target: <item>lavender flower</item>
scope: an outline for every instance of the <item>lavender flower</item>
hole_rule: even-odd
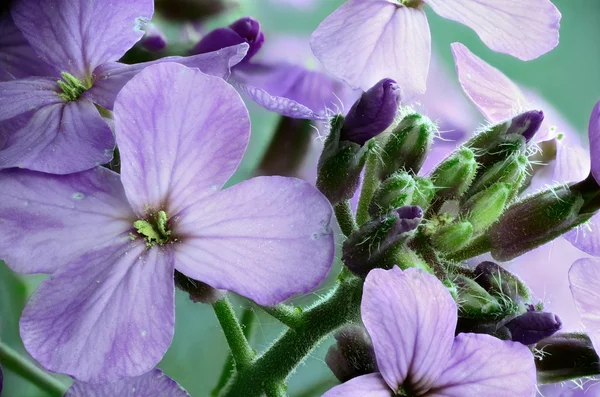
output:
[[[328,391],[323,397],[338,397],[387,396],[392,394],[418,396],[489,396],[493,395],[532,396],[535,391],[535,368],[532,354],[526,347],[518,343],[500,340],[485,334],[461,334],[454,336],[457,319],[457,306],[444,286],[433,276],[421,270],[413,269],[402,271],[396,267],[388,271],[377,269],[370,272],[365,282],[361,308],[362,318],[372,340],[380,372],[357,377]]]
[[[600,260],[584,258],[574,262],[569,271],[569,278],[570,286],[575,306],[583,324],[586,329],[596,351],[600,353]]]
[[[388,77],[398,81],[405,99],[424,92],[430,59],[431,41],[429,27],[423,7],[426,3],[439,15],[471,27],[488,47],[496,51],[509,54],[523,60],[531,60],[553,49],[558,43],[558,31],[561,14],[549,0],[532,0],[526,3],[516,0],[349,0],[323,21],[312,35],[311,48],[329,72],[345,81],[353,88],[367,89],[380,79]]]
[[[34,0],[23,0],[14,4],[12,11],[14,22],[40,58],[46,62],[52,73],[0,83],[0,122],[27,114],[28,122],[21,128],[13,132],[0,152],[0,168],[20,167],[38,171],[65,174],[88,169],[111,160],[115,142],[113,133],[101,116],[95,104],[112,111],[115,96],[127,81],[150,63],[127,65],[116,62],[144,33],[140,28],[152,15],[154,3],[150,0],[132,0],[120,1],[109,7],[101,3],[88,1],[50,0],[41,2]],[[173,61],[202,69],[206,73],[227,77],[230,65],[240,62],[247,45],[241,45],[219,52],[186,58],[176,57],[163,58],[153,63]],[[27,59],[15,59],[19,65]]]
[[[147,397],[189,397],[189,394],[176,382],[167,376],[159,369],[155,369],[143,375],[131,378],[126,378],[121,381],[100,385],[88,384],[76,381],[69,389],[64,397],[136,397],[140,396]]]
[[[155,366],[168,348],[174,332],[174,270],[217,288],[233,291],[263,305],[273,305],[297,293],[307,293],[326,276],[335,254],[330,224],[332,209],[321,193],[305,182],[293,178],[259,177],[220,191],[239,164],[249,139],[249,116],[237,92],[223,80],[177,64],[165,63],[146,68],[126,84],[115,101],[115,128],[121,156],[121,176],[102,167],[66,176],[43,174],[25,170],[7,170],[0,172],[0,225],[9,232],[0,237],[0,255],[13,270],[24,273],[52,273],[35,292],[23,312],[20,324],[23,341],[30,354],[49,370],[68,374],[84,382],[100,383],[143,374]],[[162,87],[171,87],[167,96]]]

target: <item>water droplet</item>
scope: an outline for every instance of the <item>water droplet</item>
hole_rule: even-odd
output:
[[[143,337],[147,336],[147,332],[146,330],[142,330],[141,332],[141,336]]]

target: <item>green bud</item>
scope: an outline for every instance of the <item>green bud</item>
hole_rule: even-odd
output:
[[[494,296],[504,300],[509,300],[517,303],[530,304],[532,295],[531,292],[524,282],[516,276],[496,263],[489,261],[485,261],[478,264],[475,269],[475,281],[487,291]],[[544,309],[539,306],[538,310]]]
[[[442,253],[447,254],[455,252],[466,246],[473,236],[473,226],[469,221],[464,221],[444,226],[437,231],[431,238],[432,245],[439,251]]]
[[[394,174],[388,178],[383,182],[375,193],[370,205],[369,211],[372,216],[377,216],[399,207],[411,204],[416,185],[415,180],[406,172],[402,171]]]
[[[414,177],[415,185],[415,190],[413,194],[412,205],[416,205],[420,207],[425,211],[427,210],[431,203],[435,195],[436,191],[435,187],[433,183],[429,178],[419,177]]]
[[[324,148],[318,163],[318,173],[316,186],[330,201],[334,205],[344,200],[347,200],[352,198],[360,182],[360,174],[364,165],[365,159],[364,153],[366,149],[362,149],[360,145],[347,141],[340,141],[340,133],[344,118],[340,115],[336,115],[331,122],[331,131],[325,143]]]
[[[428,272],[433,274],[433,271],[430,267],[416,252],[411,249],[407,247],[402,247],[395,251],[390,257],[390,261],[389,267],[395,265],[399,266],[403,270],[410,268],[417,268]]]
[[[478,165],[475,159],[475,155],[471,149],[463,147],[459,149],[445,160],[432,172],[431,177],[432,182],[437,187],[436,195],[441,198],[448,199],[461,197],[467,190],[471,184],[476,174]]]
[[[503,311],[500,303],[476,282],[463,275],[456,275],[453,283],[457,286],[459,311],[463,317],[474,318],[500,316]]]
[[[508,201],[511,201],[518,193],[527,175],[530,168],[530,164],[526,155],[520,154],[514,154],[505,160],[494,164],[482,174],[476,178],[466,195],[468,197],[472,196],[497,182],[503,182],[511,185],[511,192]]]
[[[497,221],[502,214],[505,206],[511,193],[511,184],[499,182],[478,193],[465,202],[461,207],[461,213],[465,220],[469,221],[473,226],[473,234],[475,237],[490,227],[493,223]]]
[[[382,153],[382,158],[381,179],[385,178],[391,175],[398,170],[405,170],[411,172],[416,175],[420,169],[431,147],[435,133],[436,128],[429,118],[418,113],[412,113],[405,116],[395,129],[391,133]]]

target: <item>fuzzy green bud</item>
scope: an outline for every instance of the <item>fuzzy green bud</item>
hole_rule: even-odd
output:
[[[425,211],[428,209],[436,193],[436,189],[433,183],[429,178],[421,177],[414,177],[415,185],[415,190],[413,194],[412,204],[420,207]]]
[[[416,186],[414,179],[406,172],[402,171],[392,175],[383,182],[375,193],[370,205],[369,211],[372,216],[377,216],[399,207],[411,204]]]
[[[475,159],[475,154],[471,149],[463,147],[458,150],[442,162],[431,174],[431,179],[437,190],[436,196],[446,199],[459,198],[468,190],[476,174],[478,165]]]
[[[432,245],[441,253],[448,254],[455,252],[466,246],[473,236],[473,225],[467,221],[459,222],[441,227],[436,233],[432,235],[431,240]]]
[[[475,281],[491,294],[501,299],[508,299],[514,302],[519,303],[527,304],[531,302],[531,292],[524,282],[516,276],[496,263],[489,261],[484,261],[477,265],[475,269]]]
[[[503,312],[502,307],[499,302],[477,283],[465,276],[461,275],[457,275],[454,280],[454,283],[457,287],[459,311],[461,312],[461,316],[470,318],[489,317],[499,315]]]
[[[476,178],[466,195],[468,198],[498,182],[503,182],[511,185],[511,192],[507,201],[510,201],[517,195],[530,169],[530,164],[526,155],[522,154],[515,154],[502,161],[494,164],[482,174]]]
[[[433,270],[421,256],[411,249],[407,247],[402,247],[391,254],[389,262],[391,267],[391,265],[396,265],[403,270],[410,268],[418,268],[427,272],[433,274]]]
[[[497,221],[502,214],[505,206],[511,193],[511,185],[507,183],[496,183],[484,190],[478,193],[465,202],[461,207],[461,213],[465,219],[473,225],[473,234],[475,237],[490,227],[493,223]]]
[[[418,113],[412,113],[405,116],[398,125],[391,133],[385,146],[382,152],[382,162],[381,175],[382,179],[387,177],[399,170],[405,170],[411,172],[416,175],[422,166],[425,159],[431,147],[436,130],[435,124],[428,118]]]

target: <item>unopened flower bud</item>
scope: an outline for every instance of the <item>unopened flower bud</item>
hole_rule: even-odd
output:
[[[367,223],[349,237],[344,243],[342,250],[342,259],[345,265],[355,274],[361,277],[366,276],[368,272],[374,268],[384,265],[383,258],[389,251],[404,244],[412,232],[418,227],[423,216],[422,210],[414,205],[400,208]]]
[[[377,372],[378,368],[372,343],[370,338],[364,327],[356,325],[350,325],[345,327],[334,335],[337,343],[330,347],[325,358],[325,362],[340,382],[345,382],[359,376]]]
[[[404,170],[409,171],[416,175],[420,169],[431,147],[436,130],[436,128],[429,118],[418,113],[412,113],[405,116],[390,135],[382,153],[382,161],[381,176],[384,178],[392,174],[398,170]]]
[[[478,333],[491,335],[503,340],[510,340],[510,331],[501,325],[499,320],[495,318],[471,318],[459,316],[456,329],[456,334],[463,333]]]
[[[382,79],[360,97],[354,104],[347,115],[342,128],[340,139],[343,141],[348,141],[363,145],[372,138],[380,134],[391,125],[395,118],[400,101],[401,90],[397,83],[391,79]]]
[[[504,325],[511,333],[511,340],[527,345],[535,344],[541,340],[552,335],[562,328],[562,323],[558,316],[551,313],[539,311],[528,311],[513,319]]]
[[[183,291],[188,293],[191,301],[198,303],[213,304],[224,297],[227,292],[223,290],[216,289],[200,281],[192,279],[175,270],[174,278],[176,287]]]
[[[511,119],[506,134],[515,134],[523,136],[528,143],[532,139],[539,129],[544,119],[544,113],[540,110],[530,110],[516,116]]]
[[[466,195],[470,197],[490,186],[498,182],[502,182],[510,184],[511,190],[508,201],[511,201],[518,193],[528,173],[530,166],[527,156],[523,154],[514,154],[505,160],[494,164],[481,175],[476,178]]]
[[[148,23],[145,27],[145,33],[139,43],[147,50],[152,52],[156,52],[161,51],[167,46],[167,38],[163,32],[153,23]]]
[[[485,261],[478,264],[475,269],[475,281],[493,295],[503,299],[509,298],[512,301],[518,303],[529,303],[531,299],[531,293],[528,287],[516,276],[496,263],[489,261]]]
[[[510,206],[496,223],[490,228],[489,235],[490,250],[494,258],[501,261],[507,261],[523,254],[554,239],[589,219],[590,214],[580,215],[580,211],[584,203],[580,193],[571,191],[568,186],[560,186],[556,188],[540,192]]]
[[[448,199],[461,197],[467,190],[471,184],[476,174],[478,165],[475,159],[475,156],[472,150],[468,148],[461,148],[442,162],[431,174],[431,180],[437,189],[436,194],[438,197]]]
[[[219,50],[219,49],[243,43],[249,44],[249,48],[243,61],[248,61],[255,55],[262,46],[264,42],[264,35],[261,30],[260,23],[256,20],[250,17],[246,17],[238,20],[233,23],[228,27],[215,29],[201,39],[192,50],[192,54],[201,54]]]
[[[582,333],[562,333],[554,335],[539,342],[535,346],[535,351],[537,351],[535,363],[536,363],[538,382],[543,383],[552,383],[561,382],[573,379],[600,375],[600,359],[593,346],[591,341],[588,336]]]
[[[465,202],[461,207],[461,213],[465,219],[473,225],[473,235],[477,236],[490,227],[493,223],[497,221],[503,212],[511,192],[511,187],[509,183],[496,183],[475,195]]]
[[[411,204],[419,207],[426,211],[431,203],[436,193],[436,189],[433,183],[429,178],[419,177],[415,177],[415,190],[413,194],[413,199]]]
[[[370,205],[369,211],[372,216],[377,216],[381,214],[400,207],[411,204],[416,186],[414,179],[406,172],[399,172],[392,175],[383,182],[375,193]]]
[[[367,145],[362,148],[358,144],[347,141],[340,141],[340,134],[341,126],[344,120],[343,116],[339,115],[333,118],[331,122],[331,131],[325,142],[323,151],[320,157],[318,165],[318,174],[316,186],[330,201],[334,205],[344,200],[347,200],[352,198],[360,182],[360,174],[365,162],[365,154],[368,149]]]
[[[436,233],[431,236],[431,243],[440,253],[449,254],[455,252],[466,246],[473,236],[473,225],[467,221],[463,221],[461,222],[455,223],[441,227]]]
[[[462,317],[476,318],[496,316],[502,313],[503,309],[499,302],[477,283],[471,279],[465,276],[458,274],[453,281],[457,287],[459,310]]]

